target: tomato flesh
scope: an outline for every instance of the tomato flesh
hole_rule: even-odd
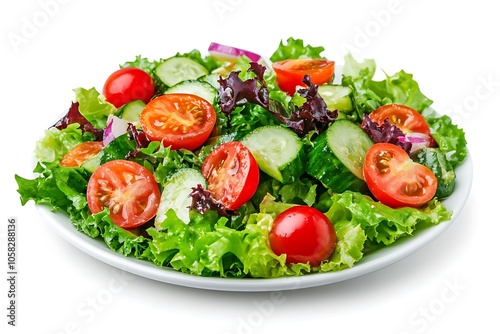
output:
[[[335,248],[337,240],[335,231],[333,225],[327,217],[320,211],[314,208],[306,206],[294,206],[278,215],[275,219],[270,232],[270,244],[273,251],[276,255],[286,254],[286,263],[308,263],[313,267],[320,265],[322,261],[327,260],[331,255]]]
[[[215,110],[210,102],[196,95],[178,93],[180,94],[165,94],[154,99],[148,103],[141,113],[140,120],[141,127],[148,138],[153,141],[161,141],[166,146],[170,146],[172,150],[183,149],[193,150],[201,146],[209,137],[216,123],[216,115]]]
[[[142,69],[131,67],[125,67],[114,72],[106,79],[103,89],[103,94],[107,101],[112,104],[117,108],[135,100],[141,100],[145,103],[148,103],[155,93],[155,89],[153,81],[150,75]]]
[[[207,180],[209,190],[214,198],[219,202],[227,209],[232,210],[236,210],[249,201],[256,191],[259,183],[260,175],[259,168],[255,159],[249,150],[244,145],[239,142],[233,141],[221,145],[211,152],[205,160],[202,166],[202,173]]]
[[[309,75],[313,84],[319,85],[331,82],[334,74],[335,66],[335,62],[324,59],[287,59],[289,60],[284,60],[273,63],[273,68],[276,74],[278,85],[281,89],[291,96],[295,93],[298,86],[304,87],[305,85],[303,81],[305,75]]]
[[[368,187],[375,198],[385,205],[395,208],[408,206],[409,207],[420,207],[432,199],[436,193],[437,187],[437,179],[429,168],[413,161],[403,149],[393,144],[385,143],[375,143],[367,152],[364,164],[364,177]]]
[[[390,105],[385,105],[378,108],[369,114],[370,119],[380,125],[387,119],[390,124],[396,126],[405,134],[413,132],[424,133],[422,134],[430,135],[430,129],[424,117],[416,110],[407,106],[398,104],[388,104]]]
[[[135,162],[126,160],[113,160],[98,167],[96,171],[92,174],[89,180],[87,190],[87,200],[90,211],[94,214],[101,212],[105,208],[109,208],[112,221],[119,226],[128,229],[137,227],[147,222],[155,216],[160,202],[160,189],[152,173],[148,171],[145,167]]]
[[[104,146],[102,142],[84,142],[73,147],[63,158],[60,163],[61,166],[70,167],[76,167],[81,166],[84,162],[88,160],[100,152]]]

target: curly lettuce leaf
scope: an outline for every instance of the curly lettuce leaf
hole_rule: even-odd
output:
[[[438,144],[440,150],[446,154],[447,159],[451,164],[454,167],[463,162],[467,155],[467,142],[464,130],[455,125],[450,117],[446,115],[439,115],[432,109],[428,107],[422,114],[426,120],[431,130],[431,135]]]
[[[405,72],[404,70],[400,70],[400,71],[391,76],[385,73],[386,79],[381,81],[372,81],[370,87],[378,96],[382,97],[384,104],[392,103],[401,104],[411,107],[420,112],[431,105],[433,102],[421,92],[419,85],[413,78],[413,75]]]
[[[67,153],[71,149],[75,146],[86,141],[93,140],[93,136],[88,133],[82,134],[79,124],[74,123],[69,125],[64,129],[60,130],[54,127],[45,130],[44,136],[37,141],[35,149],[35,156],[38,161],[46,163],[59,163]]]
[[[337,245],[329,261],[322,263],[320,267],[315,269],[322,272],[329,271],[336,271],[352,267],[369,250],[392,244],[404,236],[410,236],[416,229],[439,223],[451,219],[452,212],[448,211],[441,202],[434,200],[421,209],[409,208],[392,209],[359,193],[347,191],[341,194],[332,195],[330,209],[325,213],[334,224],[337,235]]]
[[[105,97],[101,94],[93,87],[89,89],[81,88],[76,88],[73,90],[75,93],[75,101],[79,104],[78,108],[81,114],[95,127],[99,129],[104,129],[109,115],[117,113],[117,108],[113,105],[105,100]]]
[[[359,224],[347,219],[348,216],[344,215],[342,218],[337,220],[334,225],[337,238],[337,244],[333,253],[327,262],[323,262],[317,270],[321,272],[335,271],[339,271],[343,269],[350,268],[363,257],[364,245],[367,237],[364,230]]]
[[[226,226],[227,219],[209,215],[205,220],[191,220],[190,224],[186,224],[177,218],[173,210],[168,210],[166,219],[162,222],[160,231],[153,228],[148,229],[148,233],[152,236],[151,251],[154,263],[161,266],[171,266],[175,269],[184,272],[204,276],[239,277],[278,277],[290,275],[296,275],[311,270],[307,264],[286,265],[284,255],[278,256],[271,251],[268,233],[275,217],[269,214],[250,214],[244,230],[235,230]],[[207,224],[207,218],[213,220]]]
[[[76,168],[64,167],[57,164],[45,164],[38,163],[33,171],[38,175],[33,179],[28,179],[15,175],[15,178],[18,185],[18,192],[21,196],[21,204],[26,204],[29,200],[33,200],[37,204],[41,204],[48,205],[52,211],[69,212],[75,212],[83,209],[87,206],[86,195],[85,197],[87,183],[89,175],[85,169],[81,168]]]
[[[351,88],[352,92],[353,106],[357,113],[358,121],[362,120],[364,114],[368,114],[380,106],[392,103],[403,104],[413,108],[421,112],[432,104],[432,100],[426,97],[420,90],[418,83],[413,79],[413,75],[409,74],[402,70],[391,76],[385,73],[385,80],[377,81],[373,80],[376,70],[376,65],[374,59],[368,59],[361,62],[356,61],[351,54],[347,54],[344,59],[345,63],[343,71],[342,85]]]
[[[292,37],[289,37],[285,44],[282,39],[276,51],[271,55],[270,60],[273,62],[289,59],[310,58],[325,58],[320,54],[325,50],[323,46],[314,47],[310,45],[304,45],[304,41],[301,39],[296,39]]]
[[[401,237],[410,235],[414,232],[418,225],[435,225],[451,219],[452,212],[446,209],[444,205],[435,198],[424,207],[419,209],[406,207],[394,209],[377,202],[366,196],[355,192],[347,191],[341,194],[334,194],[331,199],[333,203],[327,215],[331,217],[337,209],[339,210],[338,205],[348,211],[351,219],[362,227],[366,234],[368,239],[378,244],[389,245],[393,243]]]

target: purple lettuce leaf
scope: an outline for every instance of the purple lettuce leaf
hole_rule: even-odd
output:
[[[223,205],[215,200],[212,195],[209,191],[203,188],[201,184],[198,184],[197,187],[193,188],[189,196],[192,198],[192,204],[189,208],[197,211],[203,214],[208,210],[212,210],[217,212],[220,216],[228,218],[231,216],[235,216],[238,215],[237,211],[229,210],[225,209]]]
[[[400,141],[399,137],[405,137],[403,131],[396,126],[389,123],[388,119],[385,119],[382,124],[372,121],[368,115],[364,113],[364,119],[361,125],[361,127],[369,136],[375,143],[389,143],[394,144],[402,148],[409,154],[411,150],[412,144],[406,141],[404,142]]]
[[[64,129],[70,124],[76,123],[80,124],[80,128],[83,133],[90,133],[94,135],[96,141],[102,141],[103,135],[104,130],[95,128],[78,110],[79,104],[76,102],[72,102],[71,106],[66,114],[52,126],[60,130]]]

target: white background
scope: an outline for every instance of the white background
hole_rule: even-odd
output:
[[[2,1],[0,6],[1,160],[1,235],[0,333],[70,333],[171,332],[190,333],[270,333],[283,332],[382,333],[397,334],[461,332],[490,333],[498,329],[498,245],[499,226],[497,169],[492,159],[498,152],[500,85],[499,19],[494,2],[486,0],[441,2],[427,0],[327,1],[248,1],[240,0],[166,1],[27,0],[23,1]],[[32,155],[35,143],[47,126],[69,107],[75,87],[101,87],[106,77],[122,63],[140,54],[153,60],[196,48],[205,53],[210,41],[241,47],[268,56],[289,36],[304,39],[306,43],[326,47],[325,56],[342,63],[342,55],[349,50],[361,58],[372,58],[390,74],[402,69],[414,74],[424,93],[434,100],[435,109],[450,116],[465,129],[474,166],[473,186],[469,199],[458,220],[442,235],[423,249],[394,265],[362,277],[326,286],[281,293],[230,293],[187,288],[157,282],[122,272],[83,253],[61,238],[38,215],[33,203],[21,207],[13,174],[30,177],[33,166]],[[18,219],[18,246],[17,327],[7,326],[6,223],[9,216]]]

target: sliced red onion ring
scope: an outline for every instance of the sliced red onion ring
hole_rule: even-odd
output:
[[[426,134],[415,132],[411,132],[413,133],[408,133],[404,136],[402,136],[398,137],[399,141],[403,143],[406,142],[410,142],[412,145],[410,152],[410,154],[425,147],[429,147],[430,145],[430,136]]]
[[[217,58],[222,59],[229,60],[233,60],[239,56],[243,56],[243,55],[247,56],[250,60],[254,62],[258,62],[261,58],[261,56],[252,52],[230,46],[224,45],[218,43],[212,42],[209,47],[208,50],[211,55]]]
[[[127,132],[128,122],[114,115],[110,115],[107,121],[106,127],[103,133],[103,142],[104,146],[108,145],[109,143],[117,137]]]

